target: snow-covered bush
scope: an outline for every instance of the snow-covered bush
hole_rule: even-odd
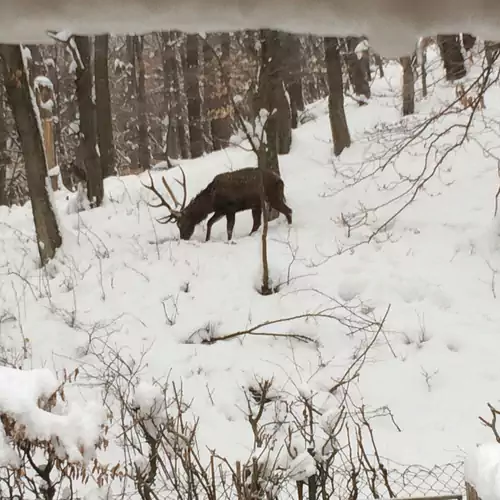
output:
[[[67,399],[65,392],[66,385],[74,380],[78,372],[66,375],[62,383],[48,369],[21,370],[0,366],[0,498],[7,500],[12,498],[43,498],[50,499],[63,496],[69,500],[73,497],[67,493],[77,484],[85,485],[93,473],[97,478],[103,470],[96,458],[96,450],[107,446],[104,429],[105,412],[99,404],[87,403],[84,408],[75,402]]]

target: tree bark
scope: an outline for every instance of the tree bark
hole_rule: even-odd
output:
[[[161,32],[162,42],[162,56],[163,78],[163,115],[168,121],[165,140],[165,153],[166,157],[179,158],[180,154],[179,149],[178,124],[179,104],[176,96],[179,92],[178,85],[178,79],[175,78],[175,73],[177,69],[175,47],[175,41],[170,32]]]
[[[291,126],[294,130],[298,125],[298,112],[304,110],[304,104],[302,80],[302,52],[300,40],[297,35],[284,33],[283,38],[282,59],[284,67],[284,76],[286,89],[289,95],[291,112]]]
[[[437,40],[445,70],[446,80],[452,82],[462,78],[466,75],[466,72],[463,55],[461,49],[460,39],[458,35],[438,35]]]
[[[50,201],[48,189],[50,189],[40,121],[37,116],[35,108],[35,99],[30,87],[27,73],[24,64],[20,45],[0,45],[0,57],[3,61],[4,79],[8,100],[13,112],[21,143],[25,164],[28,186],[37,238],[37,242],[42,266],[55,256],[56,251],[62,245],[62,240],[57,223],[57,219]]]
[[[226,78],[222,73],[223,71],[229,80],[230,76],[230,37],[229,33],[220,33],[219,38],[220,56],[222,67],[217,63],[215,70],[215,94],[212,101],[214,114],[211,121],[211,132],[214,150],[219,150],[228,146],[232,133],[231,105],[229,97],[229,90],[225,83]],[[216,47],[212,46],[212,50]]]
[[[402,66],[403,72],[403,87],[402,91],[403,101],[402,111],[403,117],[414,113],[415,109],[415,86],[414,88],[415,81],[414,76],[413,69],[410,56],[406,56],[401,58],[400,62]]]
[[[92,84],[93,80],[92,76],[90,50],[90,38],[85,36],[75,36],[74,39],[79,55],[82,64],[77,63],[76,74],[76,92],[78,104],[80,120],[80,129],[81,149],[85,166],[87,181],[87,195],[92,207],[96,207],[100,206],[103,200],[104,193],[103,184],[103,175],[99,158],[96,148],[97,144],[97,133],[95,107],[92,97]]]
[[[257,116],[260,109],[266,109],[269,114],[266,123],[267,149],[268,149],[267,159],[271,161],[270,167],[279,172],[277,154],[289,154],[292,139],[291,128],[291,113],[289,104],[285,94],[283,74],[283,69],[280,58],[281,52],[280,32],[273,30],[261,30],[261,66],[258,92],[256,97],[255,116]]]
[[[108,60],[109,44],[109,34],[99,35],[95,37],[95,84],[96,106],[97,130],[101,167],[103,178],[114,175],[114,154],[111,103],[110,93]]]
[[[134,41],[135,55],[137,62],[137,74],[138,78],[137,85],[137,103],[138,125],[138,154],[139,164],[142,169],[146,170],[150,168],[149,136],[148,132],[147,103],[145,84],[144,45],[144,36],[140,36],[134,35]]]
[[[6,182],[7,167],[9,162],[9,157],[7,151],[7,143],[8,135],[6,119],[6,114],[4,92],[4,85],[2,75],[0,75],[0,206],[8,204],[7,194],[6,189],[7,189]]]
[[[329,90],[328,104],[331,129],[335,156],[339,156],[343,150],[351,146],[351,140],[344,109],[343,81],[342,76],[342,70],[338,39],[334,37],[326,37],[324,40],[326,65]]]
[[[185,82],[188,105],[189,127],[191,158],[201,157],[204,152],[204,139],[202,119],[202,102],[200,88],[199,53],[199,39],[197,34],[188,34],[186,42],[186,61]]]

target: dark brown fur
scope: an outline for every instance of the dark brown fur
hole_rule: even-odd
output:
[[[250,235],[260,228],[262,211],[261,200],[261,190],[262,180],[264,184],[264,198],[268,204],[286,217],[288,223],[292,224],[292,209],[285,204],[284,184],[281,178],[272,171],[255,168],[245,168],[236,171],[219,174],[198,194],[191,201],[181,213],[177,220],[181,238],[185,240],[190,239],[197,225],[213,213],[207,224],[206,242],[210,239],[211,229],[214,223],[225,217],[227,221],[227,232],[228,240],[231,240],[235,221],[235,213],[252,209],[253,225]]]

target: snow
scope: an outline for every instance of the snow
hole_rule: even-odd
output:
[[[34,78],[34,86],[36,90],[40,87],[45,87],[51,89],[49,90],[53,90],[53,84],[49,78],[45,76],[41,75],[38,76]]]
[[[0,366],[0,415],[12,418],[18,426],[18,432],[23,433],[29,439],[49,440],[58,438],[60,446],[56,450],[61,459],[67,458],[72,461],[80,461],[92,457],[92,451],[99,438],[104,415],[101,408],[94,403],[87,403],[85,408],[75,404],[68,404],[63,413],[58,414],[43,410],[38,404],[40,398],[48,399],[58,388],[60,384],[54,375],[48,369],[20,370]],[[10,443],[10,439],[6,438],[3,425],[0,435],[0,466],[15,465],[20,460]],[[82,455],[83,448],[85,456]]]
[[[466,462],[465,473],[466,479],[471,485],[475,487],[479,497],[483,500],[498,500],[500,497],[500,443],[495,442],[479,445],[474,451],[470,453]]]
[[[88,211],[64,190],[51,193],[64,233],[64,252],[59,252],[49,271],[39,269],[30,204],[0,211],[0,343],[0,358],[13,359],[25,370],[50,366],[57,372],[81,367],[82,375],[72,403],[84,409],[79,418],[90,413],[86,401],[101,390],[113,414],[108,462],[122,460],[119,392],[129,406],[137,405],[141,415],[162,420],[174,412],[170,406],[174,384],[186,400],[186,418],[197,418],[198,447],[204,461],[212,448],[232,464],[256,453],[247,410],[259,405],[247,400],[246,390],[270,379],[272,400],[263,417],[267,425],[293,407],[297,419],[302,418],[304,405],[313,403],[319,408],[316,452],[341,416],[339,395],[332,390],[374,336],[376,328],[357,329],[359,322],[380,320],[391,305],[383,332],[376,339],[357,378],[351,382],[351,399],[369,410],[380,455],[399,463],[433,465],[463,460],[465,451],[491,439],[491,432],[477,422],[487,400],[496,404],[500,377],[498,365],[500,315],[497,278],[500,271],[500,221],[492,215],[499,180],[497,171],[498,139],[491,123],[500,119],[500,89],[497,83],[486,94],[486,108],[476,116],[467,141],[446,159],[440,171],[397,218],[367,244],[361,243],[401,205],[398,201],[360,218],[360,203],[367,209],[383,204],[402,190],[395,183],[409,173],[415,176],[425,167],[426,140],[417,141],[375,177],[353,182],[384,162],[380,155],[415,126],[455,99],[454,86],[444,83],[436,55],[429,51],[429,98],[417,102],[417,115],[401,119],[401,65],[392,61],[386,68],[386,78],[373,81],[372,98],[365,107],[346,97],[346,113],[354,144],[338,158],[333,157],[326,100],[315,103],[307,108],[308,121],[293,132],[292,152],[279,158],[288,201],[294,212],[291,228],[282,217],[269,223],[268,251],[271,276],[278,285],[277,293],[265,298],[254,289],[260,274],[261,233],[250,236],[251,214],[238,214],[232,244],[227,244],[225,222],[214,224],[211,242],[204,243],[206,223],[199,225],[190,241],[180,241],[176,225],[158,225],[155,220],[164,211],[146,206],[152,199],[140,182],[148,182],[147,174],[105,179],[105,205]],[[198,159],[179,162],[186,172],[189,198],[195,195],[219,172],[255,165],[255,157],[243,148],[233,147]],[[293,435],[295,456],[279,459],[299,478],[308,477],[314,464],[306,454],[311,439]],[[37,373],[53,385],[22,385],[19,379],[0,385],[0,402],[29,390],[30,412],[36,405],[37,391],[53,389],[55,381],[46,371]],[[92,426],[77,419],[79,412],[70,409],[59,427],[48,416],[44,432],[68,429],[69,423],[83,434]],[[437,133],[469,116],[465,112],[435,120],[428,133]],[[178,169],[151,171],[158,186],[163,174],[179,196]],[[484,479],[471,476],[486,498],[495,469],[479,466],[489,472]],[[430,157],[438,156],[460,131],[453,129]],[[468,79],[479,73],[479,58]],[[483,447],[485,459],[497,451]],[[231,340],[214,340],[235,333]],[[386,416],[388,408],[397,426]],[[275,435],[283,442],[285,431]]]
[[[191,32],[230,31],[241,29],[258,29],[265,27],[301,33],[313,33],[318,35],[345,36],[362,33],[369,38],[373,47],[388,57],[399,57],[413,52],[415,41],[419,36],[433,35],[437,33],[472,33],[484,39],[496,40],[500,17],[500,5],[494,0],[484,0],[479,7],[466,0],[426,1],[416,2],[412,0],[360,0],[353,2],[338,0],[315,3],[313,9],[307,0],[275,0],[235,2],[231,0],[211,0],[208,7],[206,0],[185,0],[181,2],[158,0],[90,0],[83,2],[76,0],[45,0],[42,6],[37,0],[26,0],[22,2],[9,2],[3,11],[0,20],[0,43],[47,43],[51,41],[47,32],[57,27],[62,30],[55,37],[66,42],[72,33],[87,34],[97,34],[107,32],[118,34],[151,32],[178,29]],[[203,12],[201,19],[197,12]]]

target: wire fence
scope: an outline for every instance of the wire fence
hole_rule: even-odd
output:
[[[403,466],[394,462],[386,461],[385,465],[388,472],[388,482],[396,498],[445,496],[443,495],[465,495],[464,465],[463,461],[449,463],[428,468],[418,465]],[[374,479],[360,475],[357,479],[356,488],[358,492],[357,499],[365,500],[374,499],[373,486],[381,498],[389,498],[388,492],[383,480],[379,475]],[[351,497],[352,489],[352,483],[347,472],[338,472],[335,488],[336,492],[335,497],[343,500]]]

